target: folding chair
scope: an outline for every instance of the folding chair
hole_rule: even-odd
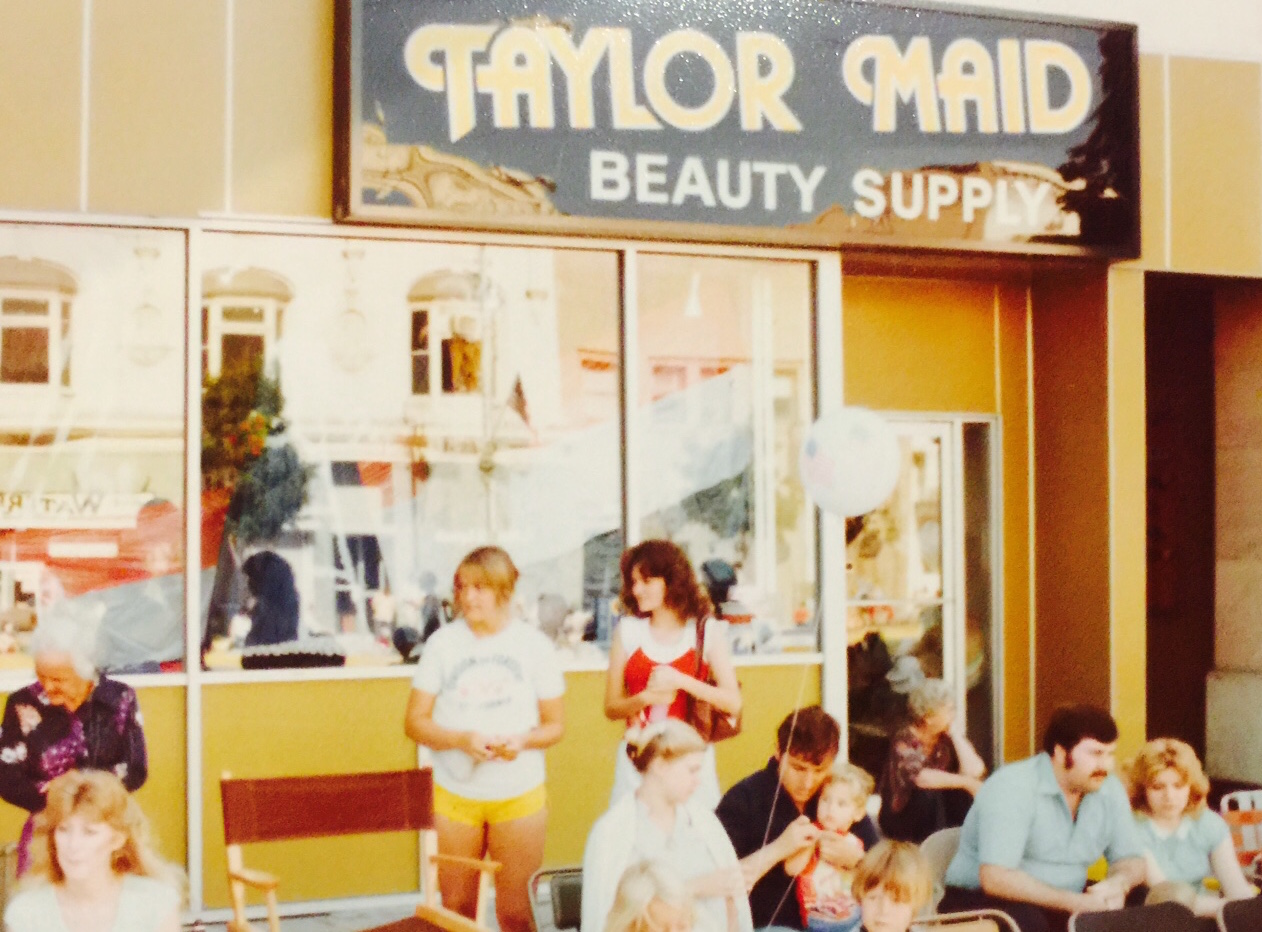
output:
[[[1217,929],[1221,932],[1256,932],[1262,928],[1262,898],[1255,898],[1246,900],[1230,901],[1224,904],[1217,917]]]
[[[423,910],[456,916],[438,905],[437,862],[461,864],[480,871],[477,913],[474,923],[485,927],[486,900],[491,877],[501,866],[496,862],[437,854],[437,838],[434,830],[432,772],[427,769],[351,774],[249,779],[235,779],[226,771],[220,779],[228,873],[233,913],[227,932],[251,932],[245,913],[246,886],[264,892],[270,932],[280,932],[276,893],[280,878],[266,872],[245,867],[241,845],[269,841],[406,831],[419,833],[423,871]]]
[[[933,932],[938,929],[942,932],[1021,932],[1015,922],[1007,913],[992,909],[983,909],[940,914],[917,919],[911,926],[912,932]]]
[[[545,868],[535,872],[529,882],[529,894],[532,924],[535,932],[547,932],[550,928],[561,932],[572,929],[577,930],[581,923],[582,883],[582,867]]]
[[[944,893],[944,883],[947,870],[958,849],[961,831],[960,827],[952,827],[934,832],[921,843],[920,849],[929,865],[934,882],[933,899],[932,904],[935,910]]]
[[[1229,826],[1237,855],[1248,879],[1255,883],[1262,883],[1262,870],[1258,865],[1262,857],[1262,790],[1242,790],[1225,794],[1220,803],[1221,815]]]
[[[1214,932],[1215,924],[1212,918],[1195,916],[1186,906],[1175,902],[1165,902],[1160,904],[1103,911],[1074,913],[1069,920],[1069,932]]]

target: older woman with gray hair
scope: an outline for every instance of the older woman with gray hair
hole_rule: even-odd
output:
[[[879,822],[885,837],[918,843],[939,829],[961,825],[986,772],[986,765],[956,723],[956,706],[952,689],[940,679],[928,679],[916,687],[908,697],[909,722],[892,737],[888,759],[880,781],[881,807]]]
[[[96,655],[99,620],[63,601],[44,616],[32,636],[28,648],[33,657],[37,682],[9,695],[0,727],[0,798],[31,813],[25,824],[19,844],[19,872],[25,871],[34,815],[44,809],[47,783],[70,770],[107,770],[115,774],[130,792],[144,784],[148,771],[146,748],[136,694],[130,687],[101,675]]]

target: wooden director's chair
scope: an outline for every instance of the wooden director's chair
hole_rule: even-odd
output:
[[[432,772],[428,768],[388,772],[249,779],[238,779],[225,772],[220,779],[228,876],[233,913],[227,932],[252,932],[245,914],[247,886],[264,892],[270,932],[280,932],[276,893],[281,878],[267,872],[245,867],[241,846],[256,842],[407,831],[420,833],[423,903],[420,913],[453,920],[447,925],[460,925],[458,916],[441,908],[438,901],[437,868],[439,862],[461,864],[480,871],[476,923],[483,928],[491,878],[500,866],[497,862],[438,854],[434,828]]]

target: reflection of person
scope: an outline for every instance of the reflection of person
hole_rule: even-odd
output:
[[[652,861],[641,861],[628,867],[619,881],[604,932],[692,932],[694,925],[694,906],[692,898],[683,884],[664,864]]]
[[[930,679],[914,689],[909,698],[910,723],[894,735],[881,783],[880,827],[886,837],[919,843],[939,829],[961,825],[985,774],[985,764],[959,727],[954,727],[956,720],[955,700],[950,687],[940,679]]]
[[[932,877],[928,864],[916,844],[892,840],[879,842],[862,860],[855,871],[853,894],[860,904],[862,927],[865,932],[908,932],[914,919],[929,901],[932,893]]]
[[[32,863],[23,888],[5,909],[4,922],[6,932],[55,932],[106,928],[105,917],[113,917],[107,927],[130,932],[179,932],[179,896],[175,870],[160,860],[149,846],[147,821],[118,778],[102,772],[69,772],[48,785],[48,807],[39,815],[31,849]]]
[[[605,927],[613,905],[616,885],[630,863],[644,859],[660,861],[672,875],[683,880],[697,902],[694,928],[706,932],[748,932],[752,927],[743,879],[732,844],[714,813],[691,797],[701,778],[706,742],[686,723],[670,718],[628,731],[627,753],[642,779],[637,789],[614,801],[592,828],[584,851],[581,929],[585,932],[601,932]]]
[[[859,906],[852,893],[854,874],[851,868],[834,863],[822,855],[817,845],[798,852],[784,862],[785,873],[795,877],[798,899],[806,928],[812,932],[851,932],[860,926]],[[822,834],[849,835],[851,829],[866,813],[866,804],[874,785],[872,777],[860,768],[850,764],[838,764],[828,775],[819,793],[816,824]]]
[[[1211,916],[1223,902],[1219,896],[1200,895],[1204,880],[1213,876],[1226,899],[1243,899],[1254,895],[1241,870],[1227,824],[1220,815],[1205,806],[1209,783],[1192,747],[1176,739],[1157,739],[1146,743],[1128,770],[1130,797],[1145,858],[1149,887],[1170,883],[1182,885],[1184,897],[1193,901],[1196,912]]]
[[[1145,879],[1145,865],[1125,789],[1113,772],[1118,730],[1110,714],[1090,705],[1060,707],[1052,716],[1044,736],[1044,753],[1001,768],[981,787],[964,822],[958,850],[947,870],[945,894],[939,907],[942,912],[996,907],[1010,914],[1024,932],[1066,929],[1069,914],[1075,911],[1100,911],[1121,908],[1128,893]],[[1104,855],[1109,863],[1109,877],[1086,889],[1087,869]]]
[[[64,602],[41,621],[28,646],[34,657],[37,682],[9,695],[0,729],[0,797],[34,814],[45,808],[45,788],[49,781],[73,769],[111,770],[131,792],[142,786],[147,777],[147,755],[136,695],[130,687],[98,674],[95,657],[89,647],[96,639],[92,621],[75,613]],[[33,823],[28,817],[19,846],[19,870],[25,870]]]
[[[776,754],[763,769],[738,782],[723,797],[716,811],[739,857],[746,880],[755,927],[780,926],[803,929],[802,916],[792,896],[793,879],[784,869],[783,861],[817,847],[828,860],[844,869],[853,868],[861,859],[864,848],[877,844],[877,832],[866,815],[853,826],[849,835],[821,832],[814,822],[817,816],[819,791],[832,770],[839,749],[840,729],[836,720],[816,704],[788,714],[777,731]]]
[[[733,716],[741,710],[741,696],[728,648],[726,624],[711,618],[705,622],[704,656],[699,678],[697,674],[697,622],[708,617],[713,609],[681,547],[667,540],[648,540],[628,549],[621,558],[622,603],[627,612],[617,624],[610,649],[604,710],[607,717],[636,727],[668,717],[686,721],[689,695],[711,703],[718,710]],[[616,757],[613,797],[614,801],[638,785],[638,778],[622,746]],[[712,748],[708,750],[699,799],[712,808],[718,801],[719,789]],[[707,683],[707,674],[714,676],[715,684]]]
[[[440,853],[475,858],[486,855],[502,864],[496,883],[499,927],[507,932],[523,932],[530,927],[529,877],[542,864],[546,818],[543,750],[559,741],[563,732],[563,678],[551,642],[515,615],[510,602],[519,574],[508,554],[498,547],[482,547],[465,556],[455,572],[454,596],[461,618],[440,628],[426,643],[419,662],[405,718],[406,735],[434,751],[434,814]],[[475,914],[478,874],[468,867],[441,865],[438,880],[444,904],[470,917]]]
[[[252,623],[244,643],[247,647],[282,643],[297,639],[299,620],[299,598],[291,567],[285,559],[272,551],[264,550],[252,555],[244,561],[242,568],[252,601],[248,612]]]

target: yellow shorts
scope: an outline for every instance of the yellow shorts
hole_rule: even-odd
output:
[[[437,785],[433,787],[433,804],[435,814],[454,821],[473,826],[503,823],[531,816],[543,811],[546,806],[546,787],[542,784],[521,795],[506,799],[492,800],[471,799],[452,793]]]

